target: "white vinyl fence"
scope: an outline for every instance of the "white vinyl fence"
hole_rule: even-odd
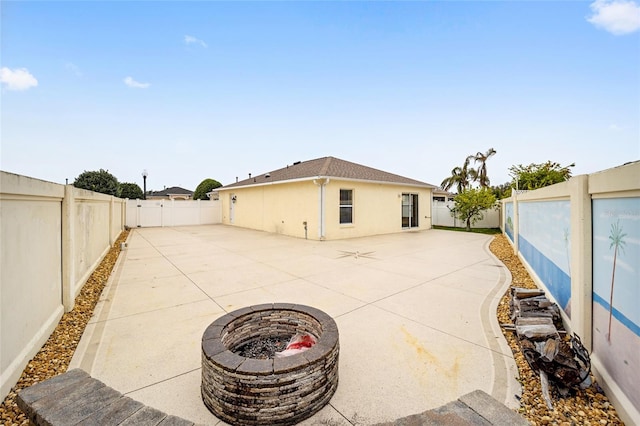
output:
[[[501,200],[504,212],[501,227],[533,279],[559,306],[567,329],[578,334],[590,352],[592,371],[625,424],[640,425],[640,267],[640,160],[589,175],[574,176],[568,181],[524,193],[515,194],[510,198]]]
[[[107,195],[6,172],[0,171],[0,387],[0,400],[5,397],[18,380],[25,366],[44,344],[64,313],[72,310],[77,296],[88,278],[124,229],[124,200]]]
[[[126,225],[131,228],[138,227],[153,227],[203,225],[221,223],[221,205],[219,200],[130,200],[128,198],[126,212]]]
[[[464,228],[466,227],[466,222],[456,218],[453,216],[452,211],[455,205],[453,201],[433,201],[432,206],[432,224],[435,226],[442,226]],[[471,226],[473,228],[500,228],[500,213],[499,208],[495,209],[490,209],[483,212],[483,218]]]

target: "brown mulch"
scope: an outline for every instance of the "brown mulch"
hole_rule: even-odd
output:
[[[533,372],[520,350],[515,333],[503,330],[504,335],[513,353],[519,372],[519,380],[522,386],[521,408],[517,411],[534,425],[558,425],[562,426],[585,425],[623,425],[614,408],[602,390],[597,384],[594,377],[592,386],[585,390],[577,390],[567,397],[561,397],[556,392],[552,391],[553,411],[548,410],[542,396],[540,380],[538,374]],[[501,260],[510,271],[512,276],[511,287],[538,288],[518,258],[513,252],[513,248],[504,235],[497,235],[489,246],[493,254]],[[500,301],[497,311],[498,322],[502,324],[511,324],[509,303],[510,291],[509,289]]]
[[[17,405],[16,398],[17,392],[36,383],[66,372],[75,351],[86,326],[92,316],[94,309],[107,282],[120,252],[121,243],[126,241],[129,231],[124,230],[99,265],[89,278],[76,298],[73,310],[63,315],[59,323],[45,344],[25,368],[18,382],[11,390],[0,406],[0,424],[5,425],[29,425],[29,421]]]

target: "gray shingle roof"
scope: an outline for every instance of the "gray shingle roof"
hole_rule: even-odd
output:
[[[171,187],[165,189],[161,191],[149,191],[147,195],[156,196],[180,195],[193,195],[193,191],[188,190],[180,187]]]
[[[328,177],[339,178],[349,180],[359,180],[381,182],[419,186],[435,187],[434,185],[379,170],[333,157],[323,157],[316,159],[294,163],[283,168],[266,173],[256,175],[244,180],[224,186],[218,189],[225,189],[229,188],[295,180],[301,180],[319,177]]]

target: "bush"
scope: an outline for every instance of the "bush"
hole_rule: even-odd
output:
[[[120,198],[139,199],[143,199],[143,192],[139,185],[135,183],[120,183]]]
[[[98,171],[85,171],[76,178],[73,184],[75,187],[115,196],[119,196],[120,186],[116,177],[108,172],[108,170],[101,169]]]
[[[217,181],[209,178],[204,180],[199,184],[194,193],[193,198],[195,200],[201,199],[208,200],[207,193],[212,191],[214,189],[218,188],[223,185]]]
[[[496,202],[496,198],[490,189],[486,188],[475,189],[468,189],[459,194],[454,198],[455,208],[455,213],[458,218],[466,222],[466,230],[471,231],[471,225],[482,219],[484,215],[483,211],[493,207]]]

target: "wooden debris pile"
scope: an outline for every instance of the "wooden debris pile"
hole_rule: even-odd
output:
[[[568,395],[570,388],[579,387],[584,390],[591,385],[590,374],[590,356],[577,335],[566,336],[558,306],[547,298],[542,290],[513,287],[511,291],[511,318],[515,325],[503,325],[504,329],[516,332],[521,350],[531,368],[540,375],[543,395],[548,409],[553,410],[549,389],[549,382],[555,385],[558,392],[563,397]]]

